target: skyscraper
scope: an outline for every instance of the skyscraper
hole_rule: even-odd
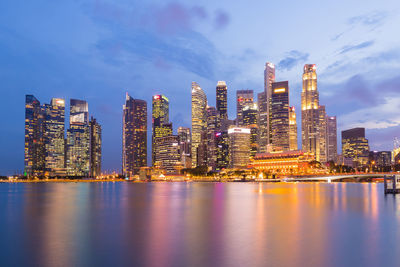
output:
[[[102,142],[101,127],[100,125],[95,118],[91,117],[90,122],[89,120],[90,134],[90,176],[92,177],[96,177],[100,175],[101,175],[101,169],[102,147]]]
[[[303,79],[303,87],[301,96],[302,116],[302,150],[305,152],[313,153],[318,161],[320,161],[320,130],[319,132],[321,119],[319,115],[319,94],[317,88],[317,83],[316,64],[307,64],[304,66]]]
[[[319,106],[318,111],[319,118],[318,129],[318,135],[319,133],[318,142],[318,148],[317,152],[316,159],[322,163],[327,162],[327,134],[326,115],[325,106]]]
[[[291,151],[296,150],[298,150],[298,146],[297,129],[297,125],[295,107],[293,106],[289,108],[289,146]]]
[[[145,100],[134,99],[127,94],[126,95],[126,101],[123,107],[123,158],[122,171],[125,176],[130,177],[139,173],[140,167],[147,167],[147,104]]]
[[[257,143],[258,135],[258,107],[256,103],[250,103],[243,107],[243,126],[250,129],[251,134],[250,135],[250,147],[251,145],[250,153],[250,157],[254,157],[257,152],[258,152],[258,141]]]
[[[192,101],[191,111],[192,125],[192,167],[197,167],[199,162],[204,162],[204,159],[198,159],[198,150],[199,146],[205,142],[204,138],[204,134],[206,131],[206,123],[207,125],[206,116],[206,112],[207,100],[206,95],[199,85],[195,82],[192,82],[192,87],[191,91],[192,97],[191,101]]]
[[[44,175],[44,150],[43,127],[43,123],[44,117],[43,110],[41,106],[39,101],[32,95],[26,95],[25,110],[25,140],[24,173],[29,177],[36,177]]]
[[[351,158],[359,167],[365,166],[368,164],[369,150],[369,146],[368,141],[365,137],[365,128],[355,128],[343,131],[342,132],[342,153],[343,157],[347,158]]]
[[[336,116],[327,116],[326,118],[327,138],[327,161],[332,161],[336,162],[337,160],[337,125]]]
[[[181,161],[184,168],[191,168],[191,133],[190,128],[183,127],[179,127],[177,131],[178,132],[180,151],[181,157]]]
[[[57,98],[53,98],[50,104],[45,104],[44,107],[45,116],[44,133],[45,155],[45,175],[53,177],[58,176],[66,176],[65,161],[65,103],[64,99]]]
[[[272,63],[268,62],[265,64],[264,73],[264,91],[268,98],[270,98],[272,94],[272,83],[275,82],[275,65]]]
[[[225,82],[226,81],[218,81],[216,88],[216,108],[219,113],[221,119],[228,119],[227,108],[227,86]]]
[[[207,166],[213,170],[217,170],[217,154],[218,150],[217,144],[218,146],[217,137],[217,133],[219,132],[220,126],[220,119],[219,114],[216,109],[215,107],[208,106],[207,109]]]
[[[179,137],[175,135],[167,135],[169,136],[156,137],[155,141],[157,142],[157,146],[155,148],[155,161],[154,166],[161,169],[166,171],[166,173],[179,173],[179,170],[183,168],[182,162],[181,161],[181,157],[179,145]]]
[[[258,122],[259,126],[258,135],[258,141],[259,151],[257,152],[263,153],[267,152],[267,147],[269,140],[269,133],[268,126],[269,124],[268,119],[269,121],[268,115],[269,115],[267,102],[267,98],[265,92],[263,92],[258,94]]]
[[[163,137],[165,136],[172,135],[172,125],[169,121],[169,102],[168,98],[163,95],[154,95],[152,99],[152,164],[155,165],[155,153],[156,145],[155,139],[159,137]]]
[[[71,99],[70,102],[70,127],[67,131],[67,146],[66,144],[67,152],[67,157],[66,162],[67,172],[68,176],[81,176],[85,177],[89,176],[90,166],[90,136],[88,116],[88,105],[86,101],[81,100]]]
[[[272,92],[270,104],[270,112],[271,138],[271,142],[272,146],[275,151],[286,151],[290,150],[289,131],[290,131],[289,122],[289,86],[287,80],[282,82],[276,82],[272,83]]]
[[[249,128],[234,127],[230,127],[228,131],[229,139],[229,168],[246,168],[250,161],[250,135],[251,133]]]
[[[238,126],[242,126],[243,124],[243,108],[248,105],[251,104],[253,104],[254,99],[254,95],[253,90],[237,90],[236,93],[236,102],[237,108],[236,106],[237,124]]]

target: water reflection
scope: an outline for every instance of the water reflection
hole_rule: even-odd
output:
[[[383,195],[383,184],[367,183],[285,183],[281,184],[249,183],[157,183],[142,184],[121,183],[54,183],[50,184],[0,184],[0,207],[4,214],[0,219],[0,243],[1,263],[5,266],[37,265],[44,266],[116,266],[136,265],[151,266],[344,266],[354,265],[371,266],[385,265],[394,266],[400,259],[400,234],[400,196]]]

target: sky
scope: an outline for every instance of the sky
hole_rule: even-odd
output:
[[[0,1],[0,72],[2,103],[0,107],[0,176],[23,172],[24,146],[24,103],[26,94],[32,94],[43,103],[49,103],[51,98],[82,99],[88,101],[90,115],[96,117],[103,127],[103,170],[121,170],[122,132],[122,107],[127,92],[134,98],[147,100],[150,115],[152,94],[163,94],[170,99],[170,116],[175,133],[179,126],[191,127],[191,81],[197,81],[207,94],[209,105],[215,106],[215,88],[218,80],[227,81],[229,118],[235,118],[235,92],[241,89],[253,89],[256,93],[263,91],[263,72],[266,61],[276,63],[276,81],[289,80],[291,104],[299,111],[303,64],[317,64],[318,86],[321,105],[325,105],[328,115],[337,116],[338,126],[338,143],[340,143],[340,131],[354,127],[365,127],[371,150],[392,150],[394,137],[400,137],[400,39],[398,27],[400,23],[400,1],[392,0],[282,1],[233,1],[229,0],[209,1],[158,1],[98,0],[88,1],[74,0],[66,1],[42,0],[30,1]],[[299,139],[301,132],[300,113],[298,113]]]

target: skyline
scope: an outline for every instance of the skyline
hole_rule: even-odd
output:
[[[290,103],[300,110],[301,72],[303,65],[310,62],[317,64],[319,100],[326,106],[328,114],[337,116],[339,137],[342,130],[360,126],[365,126],[372,150],[393,150],[393,138],[400,135],[400,113],[396,113],[400,77],[395,75],[399,68],[396,40],[388,39],[388,33],[393,32],[388,24],[397,25],[399,3],[387,1],[397,8],[376,9],[370,1],[361,6],[355,15],[350,7],[339,14],[337,7],[325,5],[326,11],[318,11],[315,19],[322,18],[329,9],[337,15],[336,28],[321,34],[321,27],[327,25],[327,20],[321,19],[312,30],[303,28],[305,36],[318,33],[320,38],[313,42],[304,38],[288,46],[290,38],[296,38],[296,33],[288,34],[288,24],[298,21],[292,13],[302,13],[297,2],[288,9],[289,22],[280,22],[278,29],[283,32],[273,36],[281,41],[265,40],[253,19],[247,20],[243,26],[237,25],[248,12],[260,13],[264,8],[259,5],[260,12],[251,7],[243,14],[239,12],[241,4],[205,3],[203,8],[176,2],[144,7],[139,2],[135,5],[139,13],[152,8],[153,12],[162,12],[165,16],[156,20],[158,24],[163,19],[169,20],[162,29],[150,23],[130,28],[120,3],[102,9],[103,1],[97,1],[94,6],[79,1],[72,3],[63,3],[56,7],[50,4],[39,10],[30,2],[19,11],[17,2],[1,4],[1,15],[0,55],[3,59],[0,74],[4,82],[2,92],[6,101],[1,108],[3,129],[0,133],[0,174],[10,174],[23,169],[23,110],[25,94],[33,94],[43,102],[49,102],[52,97],[68,99],[75,98],[88,101],[99,122],[104,126],[103,140],[104,170],[119,170],[122,144],[122,112],[121,108],[126,90],[133,98],[144,99],[149,104],[153,95],[160,94],[170,98],[170,116],[174,126],[174,134],[179,126],[190,127],[190,83],[197,80],[210,100],[209,105],[215,106],[215,87],[218,80],[226,80],[228,88],[228,112],[230,119],[235,117],[235,90],[250,89],[256,94],[263,91],[263,65],[268,61],[277,64],[276,81],[288,80],[291,88]],[[75,27],[65,25],[72,21],[60,13],[60,9],[67,14],[73,13],[81,27],[74,33]],[[37,14],[52,14],[53,25],[46,25],[46,19]],[[32,19],[36,27],[28,28],[31,19],[16,21],[22,15]],[[237,41],[231,32],[243,33],[243,38]],[[180,38],[189,42],[186,46],[182,40],[174,46],[170,43]],[[132,39],[126,40],[129,28],[134,33]],[[102,38],[101,31],[117,35]],[[219,38],[225,38],[224,47],[218,43]],[[253,24],[249,33],[242,28]],[[384,88],[377,90],[376,84],[384,84]],[[181,21],[190,21],[187,25],[181,27]],[[297,113],[297,124],[300,125],[301,116]],[[366,114],[370,114],[369,119],[365,120]],[[253,35],[258,38],[245,38]],[[341,103],[335,107],[339,98]],[[305,48],[307,44],[314,47]]]

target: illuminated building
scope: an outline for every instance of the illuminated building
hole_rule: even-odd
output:
[[[303,86],[301,95],[302,121],[302,151],[313,153],[315,156],[316,154],[318,143],[318,134],[319,116],[318,112],[319,104],[319,94],[317,88],[317,82],[316,65],[312,64],[307,64],[304,66],[303,81]]]
[[[157,146],[155,148],[155,162],[154,166],[161,169],[166,171],[166,173],[179,173],[179,170],[183,168],[181,160],[181,156],[179,142],[179,137],[175,135],[168,135],[170,136],[158,137],[154,141],[157,142]]]
[[[183,127],[179,127],[177,131],[178,133],[180,150],[181,158],[182,165],[186,168],[191,168],[191,135],[190,128]]]
[[[96,177],[100,175],[101,175],[101,169],[102,147],[102,137],[101,132],[102,130],[100,125],[95,118],[91,117],[90,122],[89,120],[90,134],[90,176],[92,177]]]
[[[90,158],[90,136],[88,116],[88,105],[86,101],[81,100],[71,99],[70,102],[70,127],[67,131],[67,135],[66,154],[67,155],[66,162],[67,172],[68,176],[82,176],[86,177],[89,176]]]
[[[365,128],[354,128],[348,130],[342,131],[342,153],[343,157],[350,158],[356,163],[357,167],[362,167],[368,165],[369,147],[368,141],[365,137]]]
[[[220,126],[220,119],[219,114],[215,107],[212,107],[208,106],[207,109],[207,138],[206,136],[207,142],[207,166],[213,170],[217,170],[217,151],[218,153],[217,146],[217,133],[219,132]]]
[[[204,159],[198,159],[198,150],[199,146],[205,142],[204,138],[204,132],[206,132],[206,123],[207,125],[206,116],[206,112],[207,100],[206,96],[204,92],[198,84],[192,81],[191,95],[191,99],[192,103],[191,108],[192,130],[192,153],[191,151],[192,159],[192,166],[193,168],[199,165],[198,162],[204,162]]]
[[[45,104],[44,107],[45,118],[44,131],[45,159],[45,176],[49,176],[53,177],[58,176],[66,176],[65,161],[65,99],[54,98],[51,100],[51,104]]]
[[[157,144],[155,141],[156,138],[161,137],[172,135],[172,126],[169,121],[169,102],[168,98],[163,95],[154,95],[152,99],[152,163],[154,167],[155,161],[155,152]]]
[[[250,138],[250,147],[251,145],[250,153],[250,157],[254,157],[254,156],[258,151],[258,144],[257,140],[258,136],[258,107],[256,103],[250,103],[243,107],[243,121],[242,125],[247,128],[249,128],[251,133]]]
[[[298,150],[297,128],[297,125],[295,107],[293,106],[289,108],[289,149],[292,151]]]
[[[276,82],[272,83],[272,93],[270,103],[270,114],[271,136],[271,143],[274,151],[287,151],[290,149],[289,134],[289,86],[287,80],[282,82]]]
[[[254,95],[253,90],[237,90],[236,93],[236,102],[237,108],[236,106],[237,120],[237,125],[239,126],[243,126],[243,108],[248,105],[251,104],[253,104],[254,99]]]
[[[218,81],[216,88],[216,108],[218,112],[221,119],[228,119],[227,106],[227,86],[225,82],[226,81]]]
[[[268,98],[270,98],[272,94],[272,83],[275,82],[275,65],[272,63],[268,62],[265,64],[264,71],[264,91]]]
[[[305,153],[301,151],[287,151],[285,152],[259,153],[252,159],[251,165],[254,169],[270,173],[285,174],[303,174],[310,173],[309,163],[315,159],[314,155],[310,153]]]
[[[267,147],[269,140],[269,133],[268,126],[269,124],[267,100],[265,92],[263,92],[258,94],[258,130],[258,143],[259,151],[257,152],[263,153],[267,152]]]
[[[325,106],[319,106],[318,111],[319,120],[318,127],[318,132],[319,136],[318,137],[318,146],[317,153],[316,157],[317,161],[322,162],[322,163],[327,162],[327,126]]]
[[[127,94],[126,95],[126,101],[123,107],[123,149],[122,172],[126,177],[130,177],[139,173],[141,167],[147,167],[147,104],[145,100],[134,99]]]
[[[327,161],[332,161],[336,162],[337,160],[337,125],[336,116],[328,116],[326,117],[327,139],[326,137],[327,142],[326,147],[327,145]]]
[[[372,167],[372,170],[383,171],[390,171],[391,169],[391,151],[370,151],[369,154],[369,164],[371,169]]]
[[[217,170],[220,170],[228,168],[229,164],[229,142],[228,129],[235,124],[233,122],[232,120],[221,120],[220,123],[220,128],[218,132],[216,133],[217,155]]]
[[[394,148],[392,152],[392,162],[396,164],[400,164],[400,141],[396,136],[394,139]]]
[[[250,136],[251,132],[249,128],[231,127],[228,129],[229,143],[229,168],[246,168],[250,162]]]
[[[25,110],[25,129],[24,170],[25,173],[29,178],[32,177],[42,176],[44,173],[44,151],[43,128],[43,122],[44,118],[43,111],[39,101],[32,95],[26,95]]]

